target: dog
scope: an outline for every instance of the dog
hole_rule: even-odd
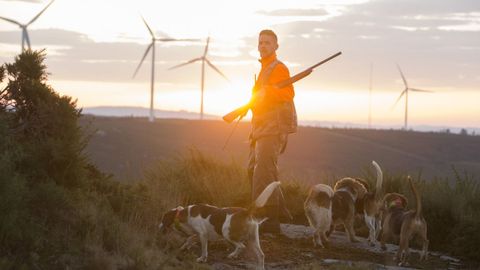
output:
[[[381,246],[383,250],[386,250],[385,241],[393,235],[399,236],[399,248],[396,254],[395,258],[399,263],[400,266],[405,265],[409,254],[409,241],[416,235],[420,236],[422,243],[422,252],[420,258],[422,260],[426,260],[428,255],[428,247],[429,241],[427,238],[427,224],[422,214],[422,208],[420,196],[415,187],[410,176],[407,177],[411,189],[416,201],[416,209],[407,211],[406,209],[408,201],[405,196],[397,193],[390,193],[386,194],[383,200],[383,206],[385,210],[385,214],[383,222],[381,240]]]
[[[324,248],[324,243],[328,245],[328,240],[325,233],[329,230],[331,225],[332,219],[332,200],[334,193],[333,189],[329,186],[324,184],[317,184],[311,188],[308,196],[304,204],[305,214],[308,220],[310,225],[315,231],[313,237],[313,241],[314,247],[318,246]]]
[[[372,165],[375,167],[377,176],[376,182],[376,186],[375,191],[371,191],[368,184],[365,180],[358,178],[354,179],[359,182],[364,186],[367,191],[363,198],[358,200],[355,205],[355,210],[357,214],[362,216],[369,230],[368,241],[370,245],[374,246],[377,241],[376,240],[381,229],[381,221],[382,197],[383,191],[382,193],[383,174],[381,169],[377,162],[372,161]]]
[[[264,269],[264,254],[260,246],[259,235],[259,225],[267,219],[261,209],[275,190],[280,187],[280,182],[276,181],[268,185],[248,209],[237,207],[232,207],[220,208],[206,204],[202,204],[190,205],[184,208],[180,206],[169,211],[164,214],[160,226],[160,230],[165,234],[170,228],[190,236],[181,249],[188,247],[198,238],[201,244],[201,256],[197,258],[197,262],[206,262],[208,254],[208,241],[214,241],[223,238],[235,246],[235,250],[227,256],[230,258],[236,258],[245,247],[244,241],[248,244],[255,254],[257,258],[257,269]]]
[[[357,201],[363,199],[367,191],[364,185],[352,178],[346,177],[337,182],[334,187],[334,193],[332,199],[332,222],[330,229],[327,233],[327,237],[332,233],[336,225],[343,224],[347,233],[350,242],[359,242],[355,235],[354,227],[355,213],[355,206]]]

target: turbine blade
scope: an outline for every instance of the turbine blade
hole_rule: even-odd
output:
[[[143,17],[142,15],[142,19],[147,28],[150,33],[153,39],[154,38],[155,38],[154,32],[152,30],[149,26],[146,21]]]
[[[417,92],[422,92],[433,93],[434,91],[429,90],[425,90],[419,89],[409,88],[409,90]]]
[[[53,0],[43,9],[31,20],[25,25],[27,26],[34,22],[36,20],[37,20],[40,15],[56,0]]]
[[[212,64],[209,60],[205,58],[205,60],[209,66],[213,69],[228,81],[230,81],[219,69]]]
[[[397,67],[401,75],[403,81],[406,88],[408,88],[408,85],[403,73],[402,70],[401,70],[399,65],[397,63]]]
[[[148,53],[154,44],[152,42],[147,48],[142,58],[133,75],[132,78],[134,78],[139,70],[142,64]]]
[[[197,61],[202,60],[201,56],[200,58],[196,58],[184,63],[168,68],[168,70],[176,69],[177,68],[193,63]]]
[[[203,56],[205,57],[207,54],[209,46],[210,38],[209,36],[207,39],[205,48]]]
[[[199,39],[182,39],[166,38],[155,38],[156,41],[164,42],[177,41],[199,41]]]
[[[406,89],[404,90],[403,90],[399,97],[397,99],[393,106],[391,107],[392,111],[393,109],[397,104],[406,92],[408,90]]]
[[[0,17],[0,19],[10,22],[16,24],[20,26],[22,26],[22,24],[12,19],[7,18],[3,17]]]

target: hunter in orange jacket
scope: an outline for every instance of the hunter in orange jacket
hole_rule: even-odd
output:
[[[293,85],[278,89],[275,84],[290,78],[288,68],[276,58],[276,52],[278,46],[276,34],[270,30],[264,30],[259,33],[258,48],[261,58],[262,68],[254,87],[251,102],[253,115],[252,120],[252,130],[250,136],[250,149],[248,169],[248,174],[252,187],[252,199],[255,200],[268,184],[274,181],[278,181],[278,170],[277,166],[278,156],[285,150],[288,134],[296,132],[297,124],[297,119],[293,101],[294,95]],[[276,192],[267,202],[263,210],[267,219],[260,227],[260,232],[280,233],[279,212],[282,202],[280,194]]]

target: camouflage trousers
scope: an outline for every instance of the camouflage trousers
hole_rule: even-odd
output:
[[[284,151],[287,141],[287,134],[282,134],[280,135],[274,135],[262,137],[256,140],[252,140],[250,144],[250,149],[248,165],[248,175],[251,185],[252,201],[254,201],[268,185],[274,181],[278,181],[278,168],[277,164],[279,155]],[[279,194],[278,189],[270,198],[267,202],[266,206],[279,206]]]

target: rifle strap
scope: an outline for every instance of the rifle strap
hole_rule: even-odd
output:
[[[281,61],[275,60],[273,62],[269,64],[269,65],[266,69],[262,69],[255,84],[255,89],[259,89],[260,88],[267,83],[274,69],[280,62]]]

